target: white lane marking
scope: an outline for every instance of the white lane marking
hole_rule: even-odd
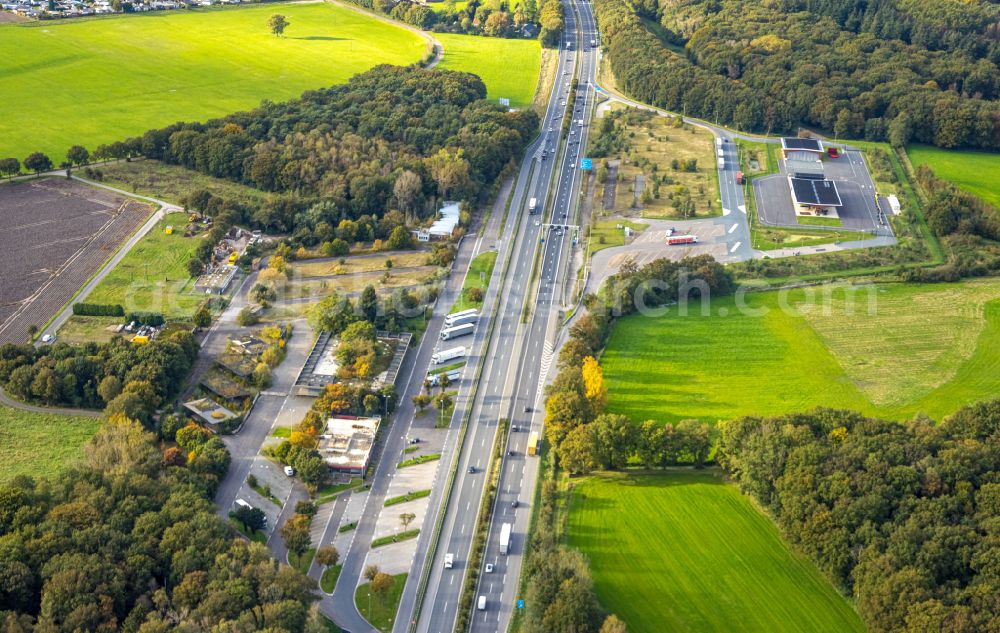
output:
[[[738,206],[738,207],[741,212],[745,214],[747,213],[746,205],[744,204],[742,204]]]
[[[723,214],[724,216],[728,216],[731,212],[731,210],[727,208],[723,207]]]
[[[741,245],[741,241],[740,243],[739,241],[734,244],[730,250],[730,253],[734,253]]]
[[[732,233],[738,228],[738,224],[733,224],[728,231],[728,233]]]

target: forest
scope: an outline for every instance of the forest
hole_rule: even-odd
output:
[[[253,207],[211,199],[217,225],[239,224],[274,232],[288,232],[315,243],[332,232],[344,220],[372,225],[390,211],[398,211],[407,223],[414,224],[434,217],[441,199],[474,200],[486,194],[504,167],[518,157],[538,126],[538,117],[530,110],[513,112],[485,100],[486,88],[478,77],[465,73],[383,65],[356,76],[346,84],[304,93],[300,99],[278,104],[266,102],[254,111],[237,113],[205,123],[178,123],[95,151],[96,158],[123,158],[140,155],[276,193],[270,204]]]
[[[313,608],[313,582],[297,571],[274,560],[264,545],[233,538],[230,528],[218,517],[210,500],[221,474],[227,469],[230,458],[218,438],[207,439],[204,431],[177,433],[181,447],[163,445],[137,422],[114,414],[85,447],[85,461],[54,479],[19,477],[0,488],[0,632],[27,633],[34,631],[157,633],[169,631],[269,631],[322,633],[328,629]]]
[[[120,413],[149,424],[156,408],[176,395],[197,358],[198,346],[189,332],[176,332],[161,336],[143,345],[135,344],[119,336],[106,343],[86,343],[82,345],[56,344],[37,348],[30,344],[20,345],[6,344],[0,347],[0,385],[13,396],[29,402],[78,408],[104,409],[109,413]]]
[[[802,124],[842,138],[861,138],[903,145],[914,140],[943,147],[1000,148],[1000,42],[997,38],[1000,13],[996,4],[893,0],[784,0],[768,4],[741,0],[649,0],[633,3],[623,0],[595,0],[596,12],[615,76],[622,90],[644,102],[743,129],[761,132],[793,132]]]
[[[1000,399],[963,408],[939,424],[920,418],[908,423],[871,419],[849,411],[820,410],[771,418],[746,417],[723,425],[718,460],[745,493],[752,495],[774,517],[786,538],[816,563],[839,587],[853,596],[862,618],[872,632],[915,631],[985,632],[998,630],[1000,569]]]

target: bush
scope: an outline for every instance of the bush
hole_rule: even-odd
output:
[[[126,322],[134,322],[139,324],[154,327],[162,326],[165,322],[164,316],[160,313],[156,312],[130,312],[126,318]]]
[[[259,318],[253,311],[246,307],[245,307],[237,314],[237,324],[244,327],[255,325],[259,322]]]
[[[125,315],[124,309],[121,305],[115,304],[101,304],[79,303],[74,303],[72,307],[72,311],[74,315],[83,316],[109,316],[120,317]]]

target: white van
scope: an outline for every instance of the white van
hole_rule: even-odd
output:
[[[486,609],[486,596],[483,595],[479,596],[477,606],[478,610],[483,611],[487,610]]]
[[[447,553],[445,558],[444,567],[447,569],[452,569],[454,561],[454,555],[451,553]]]

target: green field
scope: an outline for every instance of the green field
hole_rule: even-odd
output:
[[[38,478],[58,475],[67,464],[83,457],[82,447],[98,429],[100,422],[97,418],[35,413],[0,407],[0,485],[19,475],[28,475]]]
[[[92,150],[97,144],[114,141],[180,120],[201,120],[256,106],[263,99],[282,101],[299,95],[305,90],[336,84],[379,63],[410,64],[425,56],[429,44],[419,35],[346,8],[320,2],[313,4],[281,4],[232,9],[197,9],[122,16],[0,25],[0,92],[4,99],[4,115],[0,123],[0,155],[22,158],[32,151],[45,151],[58,165],[70,145],[83,144]],[[265,25],[269,16],[279,11],[291,22],[283,38],[272,36]]]
[[[188,274],[187,263],[193,257],[201,237],[183,238],[183,228],[187,222],[187,216],[182,213],[173,213],[168,215],[135,245],[132,249],[86,299],[87,303],[120,304],[128,311],[156,311],[173,318],[189,318],[204,299],[203,295],[193,293],[194,280]],[[164,227],[172,224],[176,230],[172,235],[165,235]]]
[[[1000,171],[1000,153],[949,150],[923,145],[907,146],[907,153],[914,167],[925,164],[929,166],[938,177],[950,181],[963,189],[980,197],[987,202],[1000,208],[1000,180],[997,176]]]
[[[497,251],[489,251],[476,256],[471,262],[464,282],[462,291],[449,312],[453,313],[482,306],[482,301],[470,301],[466,299],[466,291],[471,288],[481,288],[485,296],[496,261]]]
[[[782,541],[775,525],[732,486],[723,483],[717,471],[680,470],[669,474],[592,476],[574,485],[569,517],[568,540],[588,557],[596,592],[602,604],[625,621],[630,633],[659,633],[665,631],[705,632],[780,633],[818,632],[845,633],[865,630],[851,606],[808,560],[790,551]]]
[[[402,592],[405,585],[407,574],[400,574],[393,576],[394,583],[385,594],[379,595],[369,591],[369,583],[365,583],[357,587],[355,595],[355,602],[358,610],[377,630],[387,633],[392,630]]]
[[[922,285],[906,284],[858,287],[835,285],[784,292],[750,293],[743,298],[746,307],[765,314],[747,314],[732,296],[711,301],[709,314],[703,316],[700,304],[690,304],[687,316],[677,315],[677,307],[659,318],[636,315],[622,319],[616,324],[602,361],[609,392],[609,410],[630,416],[635,422],[652,419],[667,423],[694,417],[710,423],[750,414],[775,415],[823,406],[854,409],[870,415],[906,420],[921,411],[938,420],[965,404],[997,395],[1000,385],[1000,280],[985,279],[953,284]],[[874,300],[874,314],[868,314],[869,296]]]
[[[439,68],[469,72],[479,75],[487,87],[488,98],[492,100],[502,97],[508,98],[512,107],[522,108],[531,106],[539,77],[541,64],[541,48],[538,40],[521,40],[453,34],[435,33],[434,37],[442,43],[444,55]]]

